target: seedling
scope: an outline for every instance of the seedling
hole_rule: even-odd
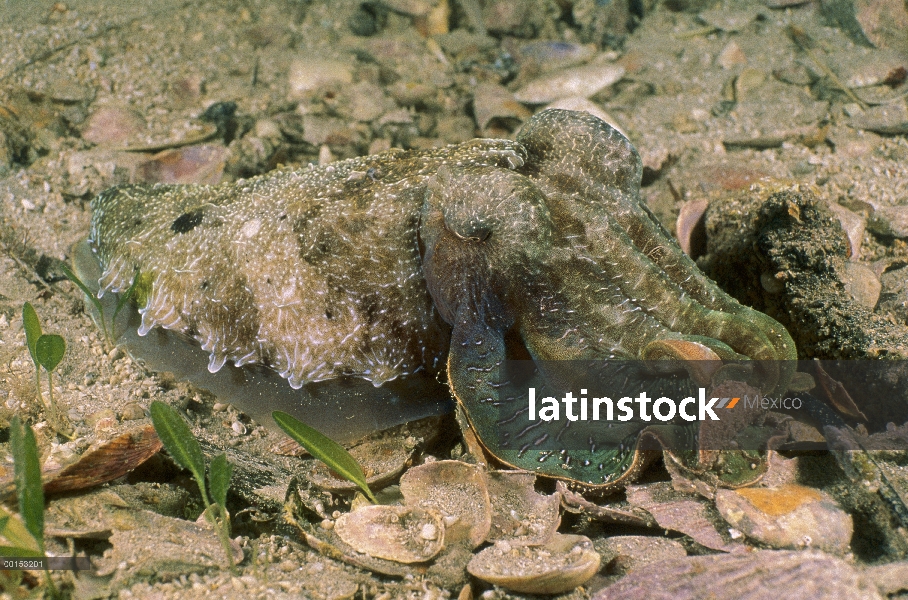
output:
[[[13,515],[3,512],[0,516],[0,529],[5,537],[13,545],[0,547],[0,553],[6,556],[31,557],[41,557],[45,555],[44,536],[44,500],[40,465],[34,433],[31,428],[21,422],[18,416],[13,416],[10,425],[10,444],[14,462],[14,478],[20,512],[25,531]],[[56,597],[57,591],[51,578],[49,571],[45,570],[46,583],[51,596]]]
[[[357,461],[339,444],[313,428],[301,422],[285,412],[279,411],[273,411],[272,417],[279,427],[317,459],[322,461],[332,470],[357,486],[374,505],[377,501],[367,484],[363,470]]]
[[[108,327],[104,312],[103,304],[95,292],[86,285],[65,263],[61,263],[60,267],[66,277],[76,285],[85,295],[98,312],[98,318],[106,342],[109,346],[113,346],[114,340]],[[111,319],[111,327],[115,329],[117,316],[126,305],[135,295],[139,280],[139,272],[137,271],[129,288],[123,293],[119,297]]]
[[[170,406],[159,401],[153,401],[149,408],[154,427],[164,447],[177,464],[191,472],[198,486],[201,496],[206,507],[203,513],[205,517],[214,527],[226,554],[231,571],[235,570],[232,549],[230,543],[230,529],[229,514],[226,509],[226,501],[229,483],[233,473],[233,467],[228,461],[225,454],[218,455],[211,461],[207,486],[205,476],[205,460],[200,446],[182,417]]]
[[[57,411],[53,394],[52,373],[64,356],[66,348],[65,340],[61,336],[54,334],[43,334],[40,321],[35,310],[28,301],[23,306],[23,321],[28,348],[36,369],[36,384],[38,396],[43,405],[43,397],[41,393],[40,372],[42,366],[47,373],[49,390],[50,408],[56,416]]]

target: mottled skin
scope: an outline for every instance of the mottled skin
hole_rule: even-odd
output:
[[[394,152],[339,162],[327,167],[279,171],[254,179],[221,186],[124,186],[109,190],[94,199],[90,238],[105,270],[100,282],[102,290],[127,290],[138,267],[149,287],[142,315],[142,331],[158,326],[190,334],[211,354],[210,371],[218,371],[227,359],[239,365],[254,363],[272,366],[295,387],[344,375],[361,376],[377,385],[443,361],[450,329],[437,317],[423,279],[417,237],[418,218],[426,184],[441,166],[487,165],[505,168],[523,163],[521,147],[509,141],[477,140],[452,148],[426,152]]]
[[[100,288],[117,292],[128,288],[137,269],[147,301],[142,311],[142,329],[159,326],[188,333],[211,352],[210,369],[216,370],[227,361],[270,365],[296,386],[346,375],[361,376],[377,385],[420,369],[438,368],[447,356],[448,383],[486,447],[496,453],[489,432],[494,426],[498,364],[519,345],[519,354],[537,359],[656,358],[749,358],[792,360],[795,346],[779,323],[736,302],[705,277],[639,201],[640,158],[628,141],[608,125],[584,113],[550,110],[531,118],[515,141],[478,140],[434,151],[385,153],[297,171],[282,171],[227,186],[116,187],[95,199],[90,239],[104,269]],[[640,462],[628,459],[614,473],[576,474],[560,465],[536,467],[539,471],[604,487],[632,476]],[[784,362],[770,380],[783,389],[792,373]]]

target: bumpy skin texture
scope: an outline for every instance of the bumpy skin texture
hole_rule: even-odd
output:
[[[523,163],[521,147],[511,141],[477,140],[442,150],[426,152],[395,152],[339,162],[326,167],[282,171],[227,186],[121,186],[102,193],[94,201],[90,240],[104,268],[100,289],[121,292],[130,286],[137,268],[148,288],[140,332],[158,326],[188,334],[212,354],[209,369],[216,372],[229,359],[239,366],[250,363],[270,365],[295,387],[344,375],[360,376],[378,385],[443,360],[447,350],[448,329],[433,309],[422,275],[416,229],[425,186],[441,166],[487,165],[505,168]]]
[[[519,346],[518,356],[545,359],[748,357],[781,360],[794,359],[794,343],[779,323],[736,302],[705,277],[662,228],[639,199],[640,158],[628,141],[607,124],[585,113],[549,110],[532,117],[515,142],[482,139],[431,152],[394,152],[297,171],[282,171],[235,184],[215,187],[164,186],[115,188],[96,197],[90,238],[104,270],[100,288],[117,292],[128,288],[137,269],[147,295],[141,328],[159,326],[188,333],[210,351],[212,371],[229,361],[270,365],[296,386],[351,374],[378,384],[442,362],[447,354],[449,385],[488,449],[498,454],[494,436],[499,364]],[[604,487],[631,476],[640,463],[630,455],[593,475],[552,464],[519,465]],[[775,377],[781,387],[790,376],[784,365]]]

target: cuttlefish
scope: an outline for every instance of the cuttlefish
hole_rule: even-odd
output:
[[[346,416],[383,415],[399,420],[420,416],[420,405],[444,411],[448,388],[485,450],[509,464],[594,487],[608,487],[636,475],[635,444],[641,425],[583,449],[583,461],[575,451],[520,451],[496,432],[502,419],[501,367],[508,358],[544,365],[556,361],[640,360],[673,362],[754,359],[770,371],[767,391],[784,388],[792,374],[796,348],[787,331],[772,318],[738,303],[707,278],[680,248],[640,199],[641,159],[632,144],[612,127],[587,113],[546,109],[528,121],[515,140],[479,139],[434,150],[395,151],[299,169],[284,169],[226,185],[123,185],[105,191],[93,200],[90,235],[76,263],[84,274],[94,269],[100,295],[121,294],[133,286],[133,342],[146,335],[181,367],[190,351],[207,357],[207,373],[231,372],[230,380],[244,382],[252,371],[283,380],[302,395],[275,400],[253,393],[240,407],[256,416],[276,408],[293,410],[300,418],[343,438]],[[535,427],[531,440],[559,436]]]

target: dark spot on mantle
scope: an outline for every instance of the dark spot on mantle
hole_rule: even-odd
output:
[[[204,214],[202,209],[197,209],[180,215],[172,224],[170,229],[176,233],[181,234],[186,233],[192,230],[202,222]]]

